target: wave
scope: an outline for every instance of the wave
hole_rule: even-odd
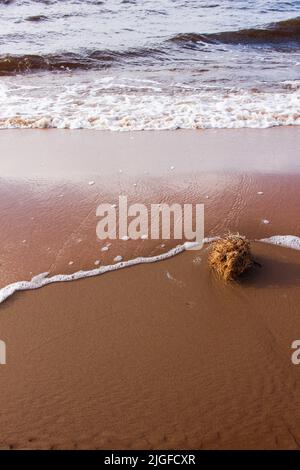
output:
[[[201,34],[193,33],[179,34],[170,38],[169,41],[180,45],[187,44],[203,43],[208,44],[220,43],[225,44],[262,45],[283,44],[300,46],[300,17],[269,24],[263,27],[221,32],[217,33]]]
[[[79,69],[83,70],[109,68],[113,62],[119,62],[123,60],[133,60],[143,57],[148,57],[156,53],[163,55],[164,51],[148,48],[135,48],[122,51],[111,51],[107,50],[99,51],[94,50],[83,51],[78,53],[72,52],[63,52],[55,54],[37,55],[39,54],[30,54],[20,55],[8,54],[0,56],[0,76],[11,75],[19,73],[25,73],[37,71],[49,71],[70,70]]]
[[[236,45],[240,44],[251,45],[282,46],[295,49],[300,47],[300,17],[270,24],[265,27],[205,34],[191,33],[181,33],[167,39],[152,47],[141,47],[118,50],[82,50],[78,52],[64,51],[56,53],[42,55],[36,54],[12,54],[0,55],[0,76],[37,71],[52,71],[82,69],[83,70],[109,68],[115,63],[129,63],[138,66],[142,60],[152,60],[159,61],[163,59],[170,59],[180,48],[203,47],[207,53],[207,46],[211,45],[226,44]],[[27,21],[46,21],[45,15],[27,17]]]
[[[205,89],[199,92],[182,91],[172,95],[162,91],[157,83],[134,82],[136,89],[131,89],[129,83],[115,82],[112,76],[82,84],[70,81],[60,89],[55,80],[51,86],[45,87],[41,81],[36,87],[29,88],[29,84],[23,85],[16,90],[12,87],[0,86],[0,129],[9,128],[36,128],[91,129],[116,131],[225,128],[263,128],[287,125],[300,125],[300,81],[291,81],[283,83],[281,92],[272,92],[213,90]],[[116,90],[122,91],[116,94]]]
[[[186,250],[192,249],[196,247],[197,243],[190,242],[186,242],[182,245],[179,245],[165,253],[151,257],[140,257],[126,261],[117,262],[116,264],[109,265],[87,271],[78,271],[72,274],[59,274],[51,277],[47,277],[49,273],[47,272],[36,275],[29,281],[18,281],[8,285],[0,289],[0,303],[4,302],[9,297],[18,291],[38,289],[46,285],[58,282],[66,282],[91,277],[103,274],[107,272],[115,271],[127,267],[142,264],[151,263],[171,258]],[[300,237],[289,235],[281,235],[259,240],[257,241],[283,246],[292,249],[300,250]],[[217,239],[219,237],[212,237],[208,238],[204,238],[203,243],[209,243]]]

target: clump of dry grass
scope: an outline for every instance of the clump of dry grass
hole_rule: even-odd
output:
[[[236,279],[245,271],[254,264],[250,250],[250,242],[246,239],[238,234],[230,234],[213,243],[208,260],[210,267],[216,272],[218,276],[226,281],[231,281]]]

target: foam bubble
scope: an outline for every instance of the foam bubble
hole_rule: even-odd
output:
[[[149,90],[145,92],[132,89],[130,93],[116,93],[121,85],[111,80],[108,84],[103,82],[104,78],[92,79],[82,83],[75,76],[66,78],[68,85],[63,87],[54,81],[52,84],[47,78],[30,76],[28,80],[31,85],[5,80],[0,82],[0,105],[1,111],[0,128],[55,128],[76,129],[81,128],[118,131],[135,130],[219,128],[264,128],[285,125],[300,125],[300,88],[297,82],[283,82],[280,91],[264,91],[236,89],[229,90],[208,88],[197,90],[189,89],[179,86],[177,93],[169,93],[163,90],[156,92]]]
[[[272,244],[279,245],[290,248],[298,250],[300,250],[300,237],[295,236],[291,235],[275,235],[270,237],[259,240],[259,241]]]

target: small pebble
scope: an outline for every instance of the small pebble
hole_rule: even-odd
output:
[[[93,181],[89,181],[88,183],[90,186],[95,184],[95,182]]]
[[[115,257],[114,260],[115,262],[119,262],[122,261],[123,257],[119,255]]]

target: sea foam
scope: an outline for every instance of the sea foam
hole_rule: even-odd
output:
[[[101,266],[101,267],[86,271],[81,270],[71,274],[60,274],[48,277],[48,272],[41,273],[35,276],[29,281],[19,281],[10,284],[0,289],[0,304],[13,294],[18,291],[38,289],[46,285],[58,282],[66,282],[91,277],[100,275],[105,273],[140,264],[152,263],[170,258],[182,252],[197,247],[197,242],[186,242],[185,244],[179,245],[165,253],[150,257],[140,257],[126,261],[121,261],[111,265]],[[275,244],[298,250],[300,250],[300,237],[289,235],[279,235],[259,240],[257,241],[268,243]],[[204,243],[209,243],[219,238],[217,237],[210,237],[203,240]]]
[[[262,239],[259,241],[263,242],[282,246],[298,250],[300,250],[300,238],[296,236],[290,235],[277,235]]]
[[[204,129],[209,128],[263,128],[287,125],[300,125],[300,88],[299,81],[293,82],[293,86],[289,83],[283,82],[279,91],[259,91],[255,90],[204,88],[196,90],[177,84],[174,93],[169,93],[158,84],[156,89],[139,90],[137,82],[123,89],[119,80],[114,77],[103,79],[92,79],[86,83],[78,83],[73,79],[63,87],[53,79],[53,84],[49,79],[41,78],[37,85],[35,77],[28,77],[29,85],[24,86],[17,77],[11,82],[6,79],[0,82],[0,128],[30,128],[89,129],[119,131],[138,130]],[[123,91],[118,94],[116,90]]]

